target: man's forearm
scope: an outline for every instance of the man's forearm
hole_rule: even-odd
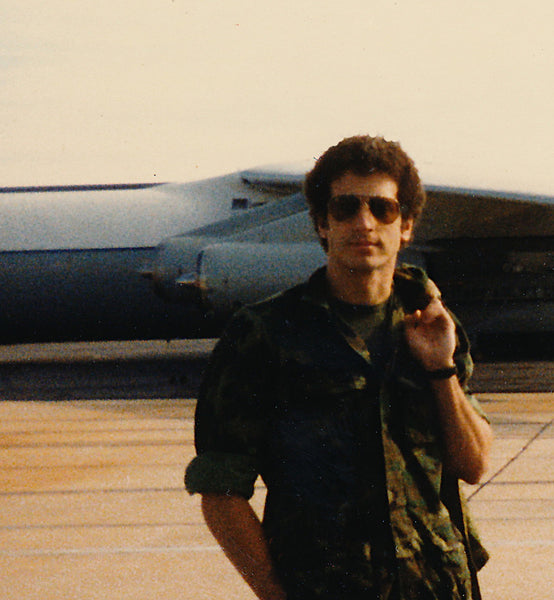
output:
[[[231,496],[220,494],[205,494],[202,498],[202,509],[207,525],[229,559],[251,588],[261,600],[285,600],[286,595],[275,574],[264,533],[260,521],[247,500],[239,496]]]
[[[471,484],[478,483],[488,467],[489,458],[493,435],[489,424],[478,414],[470,403],[455,376],[445,380],[433,380],[432,384],[437,400],[446,455],[446,465],[455,475]]]
[[[492,431],[489,425],[475,410],[462,389],[456,376],[453,375],[447,379],[431,379],[431,385],[437,399],[445,450],[445,466],[458,477],[470,483],[477,483],[487,469],[492,439]],[[413,355],[427,372],[448,369],[454,366],[454,354],[456,347],[456,324],[438,297],[434,298],[423,311],[418,310],[406,317],[404,322],[406,339]]]

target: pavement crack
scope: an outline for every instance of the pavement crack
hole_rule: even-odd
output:
[[[484,488],[490,484],[498,477],[512,464],[553,424],[554,420],[553,419],[543,425],[525,444],[514,456],[499,469],[486,481],[478,486],[468,497],[468,501],[472,499],[476,495]]]

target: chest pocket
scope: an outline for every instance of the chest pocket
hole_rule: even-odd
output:
[[[295,404],[306,405],[316,404],[322,408],[329,404],[342,404],[353,396],[369,393],[370,383],[368,373],[358,372],[346,372],[330,365],[314,366],[297,365],[288,366],[289,373],[286,378],[288,382],[290,396],[289,405]]]

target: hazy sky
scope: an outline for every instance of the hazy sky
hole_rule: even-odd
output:
[[[378,133],[400,141],[417,161],[426,180],[553,192],[554,124],[552,107],[554,94],[554,4],[552,0],[456,1],[426,0],[372,1],[278,0],[266,2],[219,0],[0,0],[0,185],[24,185],[186,180],[272,162],[286,162],[315,156],[342,137],[359,132]]]

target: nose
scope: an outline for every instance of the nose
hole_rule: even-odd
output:
[[[363,202],[355,218],[357,227],[365,229],[370,230],[374,229],[376,224],[376,220],[367,203],[368,202]]]

